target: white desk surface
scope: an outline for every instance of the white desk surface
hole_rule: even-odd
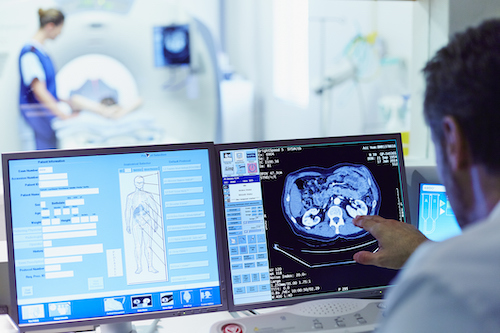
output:
[[[169,317],[161,320],[158,325],[158,333],[209,333],[211,326],[215,323],[224,320],[231,319],[233,318],[229,312],[224,311],[205,314],[189,315],[178,317]],[[138,330],[138,333],[141,333],[140,329],[143,327],[147,327],[152,321],[133,322],[135,326]],[[262,309],[257,310],[260,313],[268,313],[282,309],[284,307],[274,307],[276,308]],[[243,315],[239,312],[242,317]]]
[[[230,319],[233,317],[226,311],[222,311],[206,314],[189,315],[178,317],[169,317],[161,320],[158,324],[158,333],[208,333],[212,324],[222,320]],[[134,325],[138,332],[141,333],[141,328],[146,328],[152,322],[148,320],[143,322],[134,322]]]

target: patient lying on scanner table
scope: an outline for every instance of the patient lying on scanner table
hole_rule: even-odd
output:
[[[52,123],[59,142],[59,148],[93,147],[102,146],[109,146],[129,144],[145,144],[158,142],[162,136],[163,129],[157,126],[154,118],[139,110],[143,103],[141,98],[137,97],[124,103],[120,103],[119,94],[117,90],[108,86],[103,80],[88,80],[79,88],[70,92],[68,102],[72,110],[79,112],[78,116],[68,120],[57,120]]]
[[[142,105],[142,100],[138,97],[131,102],[121,106],[118,102],[118,91],[107,84],[101,79],[96,80],[86,80],[80,88],[71,91],[69,101],[71,108],[78,111],[90,111],[111,119],[117,119],[137,109]]]
[[[79,111],[83,110],[93,112],[102,116],[106,118],[113,119],[117,119],[124,116],[140,107],[142,104],[142,99],[138,98],[133,102],[129,104],[123,106],[118,104],[114,97],[105,97],[99,102],[92,100],[81,95],[74,95],[70,98],[69,102],[73,110]]]

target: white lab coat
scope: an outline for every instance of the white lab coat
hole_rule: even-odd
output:
[[[397,278],[393,289],[388,293],[386,303],[387,307],[378,332],[411,333],[451,332],[455,333],[488,332],[500,333],[500,204],[497,205],[488,218],[465,228],[463,234],[439,243],[428,242],[420,246],[411,257]]]

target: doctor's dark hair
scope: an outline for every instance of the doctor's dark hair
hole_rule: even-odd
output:
[[[40,8],[38,11],[40,23],[40,28],[42,28],[49,23],[52,23],[57,26],[63,23],[64,21],[64,14],[60,11],[57,9],[52,8],[45,10]]]
[[[450,116],[456,119],[467,141],[474,163],[482,164],[489,172],[500,173],[500,19],[492,19],[484,22],[478,26],[467,30],[452,37],[448,45],[439,50],[435,56],[428,62],[423,70],[426,82],[426,89],[424,99],[424,116],[434,135],[442,144],[443,136],[442,120],[444,116]]]

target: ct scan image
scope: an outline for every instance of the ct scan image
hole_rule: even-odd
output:
[[[338,238],[349,239],[357,239],[363,237],[367,232],[353,225],[351,220],[358,215],[378,215],[381,199],[380,189],[370,170],[363,165],[359,165],[343,163],[328,168],[314,167],[306,167],[291,173],[286,176],[281,205],[286,219],[295,234],[307,241],[316,241],[322,243],[334,243]]]
[[[362,149],[367,144],[353,144],[346,146],[305,146],[295,150],[284,149],[273,153],[273,163],[268,167],[264,166],[262,171],[279,175],[273,179],[262,182],[267,234],[271,265],[284,267],[296,265],[296,269],[318,269],[337,266],[354,264],[352,257],[354,253],[362,250],[374,252],[378,250],[378,244],[374,237],[364,230],[353,225],[352,220],[359,215],[381,215],[387,218],[398,219],[399,206],[401,198],[398,167],[389,163],[381,163],[369,158],[372,152]]]

